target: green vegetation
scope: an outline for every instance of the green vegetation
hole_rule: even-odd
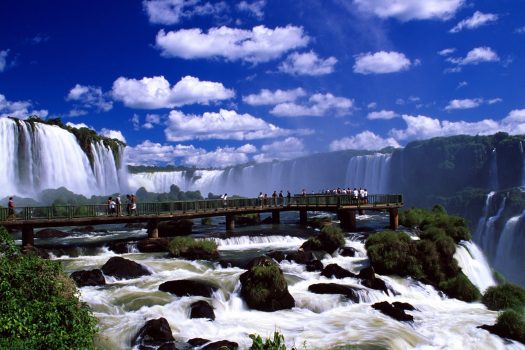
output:
[[[333,253],[336,249],[344,247],[345,241],[343,232],[340,227],[333,225],[326,225],[321,229],[321,233],[317,236],[309,238],[301,247],[305,250],[323,250],[329,253]]]
[[[497,286],[489,287],[483,296],[482,301],[488,309],[493,310],[513,309],[519,312],[523,313],[525,305],[525,289],[516,285],[507,283]]]
[[[456,243],[464,239],[469,239],[470,235],[464,220],[458,217],[447,215],[445,209],[440,206],[435,206],[431,211],[423,209],[411,209],[401,213],[400,220],[405,226],[418,227],[420,234],[420,240],[412,240],[406,233],[391,231],[385,231],[370,235],[365,244],[371,264],[379,274],[396,274],[402,276],[411,276],[426,283],[432,284],[450,296],[466,301],[472,301],[480,298],[479,290],[474,286],[462,272],[453,256],[456,249]]]
[[[200,192],[201,191],[181,191],[179,187],[175,185],[170,185],[170,192],[166,193],[157,193],[149,192],[143,187],[139,188],[136,193],[139,202],[164,202],[177,201],[200,200],[204,200]]]
[[[76,285],[63,271],[59,262],[44,260],[32,254],[22,255],[9,234],[4,228],[0,229],[0,348],[19,349],[94,349],[93,338],[97,331],[96,320],[86,304],[80,302],[76,294]]]
[[[250,334],[249,336],[252,340],[252,344],[248,350],[287,350],[284,337],[280,332],[274,331],[273,338],[269,337],[263,340],[260,335],[254,334]],[[297,350],[293,346],[290,350]]]
[[[189,253],[197,250],[213,256],[218,254],[217,245],[214,241],[205,239],[201,240],[196,240],[190,236],[179,236],[170,241],[169,246],[169,250],[172,255],[177,257],[184,256]]]
[[[508,338],[513,339],[525,344],[525,319],[523,313],[518,312],[515,310],[510,309],[502,312],[498,317],[496,323],[493,327],[496,334]]]

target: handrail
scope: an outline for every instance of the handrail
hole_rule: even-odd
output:
[[[367,199],[355,198],[351,195],[323,195],[311,194],[313,195],[295,195],[290,198],[275,198],[269,197],[264,200],[257,198],[210,199],[191,201],[160,202],[148,203],[137,203],[136,216],[150,216],[171,215],[190,212],[205,213],[224,211],[231,209],[264,209],[284,207],[290,208],[311,207],[331,207],[354,206],[358,208],[364,205],[368,207],[382,205],[402,205],[402,194],[383,194],[369,195]],[[16,209],[16,220],[67,219],[109,216],[107,204],[95,204],[93,205],[72,205],[20,207]],[[0,222],[9,223],[12,218],[8,217],[8,208],[0,208]],[[121,215],[127,215],[126,204],[121,204]]]

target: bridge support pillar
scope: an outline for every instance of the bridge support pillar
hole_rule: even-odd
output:
[[[158,226],[159,223],[158,220],[149,220],[147,226],[148,238],[153,239],[157,238],[159,237]]]
[[[34,246],[34,231],[33,227],[23,227],[22,230],[22,245],[23,247],[28,246]]]
[[[302,208],[299,212],[300,221],[300,225],[305,226],[307,225],[307,210],[303,209]]]
[[[229,231],[233,231],[235,228],[235,216],[232,214],[226,214],[226,230]]]
[[[364,215],[364,209],[359,209],[358,211],[358,215]]]
[[[392,230],[397,230],[399,225],[399,221],[398,208],[390,208],[389,211],[389,218],[390,223],[389,228]]]
[[[272,224],[280,224],[280,211],[278,210],[272,210]]]
[[[356,232],[357,230],[356,219],[356,210],[343,209],[338,211],[338,217],[340,221],[341,228],[345,231],[352,232]]]

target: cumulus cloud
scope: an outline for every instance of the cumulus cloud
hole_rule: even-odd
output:
[[[455,88],[458,89],[459,89],[468,85],[468,82],[464,81],[460,81],[462,82],[459,82],[457,87]]]
[[[223,1],[207,2],[202,3],[200,0],[145,0],[143,3],[143,7],[148,16],[150,23],[170,25],[177,24],[183,20],[188,19],[194,16],[213,15],[218,16],[227,11],[229,6]]]
[[[280,103],[291,102],[295,101],[297,98],[305,96],[306,92],[301,88],[295,88],[297,89],[283,90],[279,89],[272,91],[267,89],[263,89],[257,94],[252,94],[245,96],[242,98],[245,103],[256,106],[263,105],[276,105]]]
[[[223,58],[230,61],[240,60],[256,64],[278,58],[287,52],[306,46],[310,39],[304,32],[303,28],[290,25],[273,29],[261,25],[255,27],[251,30],[237,29],[224,26],[211,28],[205,34],[200,28],[186,29],[166,32],[163,30],[159,31],[156,37],[156,44],[164,57],[178,57],[186,59],[213,58]]]
[[[85,109],[94,109],[98,111],[103,111],[105,112],[111,110],[113,107],[113,102],[109,99],[109,95],[103,92],[100,87],[86,86],[76,84],[69,92],[65,100],[72,101],[77,103],[76,110]]]
[[[7,58],[9,51],[10,50],[3,50],[1,51],[0,52],[0,72],[3,72],[5,69],[7,65]]]
[[[145,109],[174,108],[174,107],[192,104],[208,104],[213,101],[224,100],[232,98],[235,94],[233,90],[225,88],[222,83],[203,81],[191,76],[185,76],[173,86],[162,76],[156,76],[151,78],[145,77],[140,80],[120,77],[114,81],[112,92],[114,99],[121,101],[128,107],[134,108]]]
[[[126,146],[126,158],[130,164],[134,164],[155,165],[167,163],[174,163],[177,158],[186,157],[205,152],[203,149],[198,149],[191,145],[181,145],[179,144],[175,146],[151,142],[150,140],[146,140],[137,146]]]
[[[502,98],[495,98],[487,100],[487,103],[490,105],[498,103],[501,103],[503,101]]]
[[[377,108],[377,103],[375,102],[370,102],[367,106],[368,109],[373,109]]]
[[[286,59],[279,67],[279,71],[293,75],[306,75],[317,76],[329,74],[334,72],[334,67],[338,60],[334,57],[330,57],[325,59],[319,58],[315,52],[311,51],[306,53],[298,53],[296,52],[289,55]]]
[[[435,19],[446,20],[454,16],[457,11],[465,2],[465,0],[376,0],[354,0],[354,3],[360,11],[374,15],[381,18],[395,18],[402,21]]]
[[[352,149],[355,150],[378,150],[382,149],[386,147],[400,147],[399,143],[395,139],[391,138],[383,138],[370,131],[364,131],[354,136],[346,137],[338,140],[334,140],[329,146],[331,151],[346,150]]]
[[[256,147],[250,144],[246,144],[238,148],[230,147],[218,147],[215,151],[203,152],[188,156],[184,159],[184,163],[190,166],[209,167],[222,168],[239,164],[247,163],[249,160],[249,154],[256,151]]]
[[[476,99],[455,99],[451,100],[445,108],[445,110],[467,109],[477,108],[478,107],[483,103],[483,99],[479,98],[474,98]]]
[[[412,64],[410,60],[402,53],[396,52],[389,52],[382,51],[374,53],[368,53],[357,55],[353,70],[355,73],[366,74],[380,74],[391,73],[408,70]]]
[[[261,148],[261,153],[257,154],[253,158],[257,163],[270,162],[276,160],[285,160],[297,158],[305,155],[306,153],[304,145],[301,139],[294,137],[289,137],[282,141],[276,141],[270,144],[263,145]]]
[[[265,0],[258,0],[251,2],[249,2],[244,0],[237,4],[237,6],[238,10],[243,11],[250,13],[254,16],[260,20],[264,17],[264,8],[266,5],[267,1]]]
[[[477,47],[468,52],[464,58],[448,58],[447,61],[459,65],[476,65],[480,63],[487,62],[496,62],[500,60],[499,56],[489,47]]]
[[[456,49],[454,48],[446,48],[438,52],[439,55],[444,56],[448,56],[456,51]]]
[[[300,104],[292,102],[281,103],[275,106],[270,112],[271,114],[282,117],[289,117],[310,116],[321,117],[331,113],[337,116],[342,116],[352,114],[354,100],[348,98],[335,96],[329,93],[323,94],[317,93],[310,97],[307,104]]]
[[[108,129],[106,128],[102,128],[99,133],[103,136],[108,137],[106,138],[116,139],[125,143],[126,143],[126,140],[121,131],[117,130]]]
[[[471,18],[467,18],[461,21],[449,31],[452,33],[457,33],[465,29],[474,29],[487,24],[498,21],[498,15],[489,13],[485,14],[479,11],[476,11]]]
[[[160,115],[156,114],[147,114],[145,119],[146,121],[143,126],[143,127],[147,129],[151,129],[156,125],[162,124],[161,123],[161,119]]]
[[[239,114],[235,111],[221,109],[218,113],[214,112],[207,112],[200,116],[196,115],[186,115],[179,111],[171,111],[167,123],[167,127],[164,132],[168,141],[184,141],[197,139],[199,140],[216,139],[249,140],[287,136],[295,132],[300,132],[280,128],[259,118],[257,118],[249,114]]]
[[[376,111],[368,113],[367,118],[370,120],[375,120],[379,119],[383,120],[387,120],[395,118],[399,116],[396,112],[388,110],[382,110],[380,111]]]
[[[21,119],[25,119],[32,115],[37,116],[41,118],[46,118],[48,115],[48,111],[43,109],[41,110],[36,110],[32,109],[32,105],[33,105],[31,101],[8,101],[4,95],[0,93],[0,117],[15,117]]]

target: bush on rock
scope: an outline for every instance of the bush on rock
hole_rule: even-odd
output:
[[[322,228],[321,233],[317,236],[309,238],[301,247],[303,250],[316,251],[325,251],[330,254],[334,252],[338,249],[344,247],[345,242],[344,235],[343,231],[337,226],[331,225],[327,225]]]
[[[172,255],[176,257],[182,257],[190,259],[213,259],[219,256],[217,248],[217,245],[214,241],[202,239],[203,240],[197,240],[192,237],[188,236],[179,236],[170,241],[169,246],[169,250]]]

